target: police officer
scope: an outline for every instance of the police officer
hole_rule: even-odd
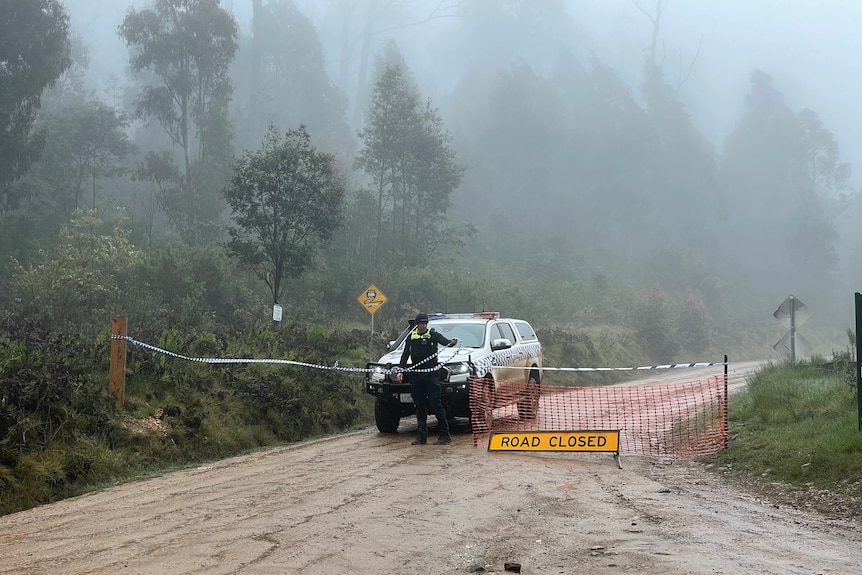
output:
[[[417,371],[410,371],[411,390],[416,409],[418,431],[416,439],[411,443],[415,445],[423,445],[427,443],[427,419],[429,406],[437,418],[440,435],[435,444],[444,445],[452,443],[446,414],[441,402],[442,388],[438,373],[438,363],[437,359],[438,345],[452,346],[458,343],[458,338],[449,339],[433,329],[428,329],[428,315],[420,312],[415,319],[415,327],[405,339],[405,346],[399,364],[401,368],[406,368],[408,358],[412,359],[412,368]],[[399,382],[402,376],[399,372],[396,377]]]

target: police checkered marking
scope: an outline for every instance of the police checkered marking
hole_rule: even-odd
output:
[[[704,363],[686,363],[658,365],[634,367],[549,367],[545,366],[540,368],[534,368],[541,371],[581,372],[614,371],[632,371],[647,370],[670,369],[690,368],[709,367],[713,366],[724,365],[724,362],[706,362]],[[510,366],[498,366],[504,368]]]
[[[497,351],[486,357],[474,362],[477,376],[482,377],[495,368],[503,368],[524,369],[523,363],[528,360],[538,359],[541,354],[541,345],[537,343],[520,346],[518,350],[513,352],[511,348]],[[520,365],[512,365],[517,361]]]

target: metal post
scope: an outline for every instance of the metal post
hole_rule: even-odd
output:
[[[795,337],[795,309],[796,305],[794,296],[791,294],[789,299],[791,303],[790,308],[790,362],[792,366],[796,364]]]
[[[855,296],[856,332],[856,363],[857,405],[858,429],[862,432],[862,393],[859,392],[862,385],[862,363],[860,363],[859,343],[860,339],[860,333],[862,333],[862,294],[856,291]]]
[[[728,375],[728,357],[726,353],[724,356],[724,387],[723,392],[724,398],[723,413],[722,415],[724,423],[724,436],[722,440],[723,446],[726,449],[729,445],[729,398]]]

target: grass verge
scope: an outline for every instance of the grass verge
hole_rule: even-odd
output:
[[[859,430],[855,379],[847,376],[854,373],[855,364],[847,360],[825,364],[817,359],[796,366],[770,365],[751,379],[747,392],[730,397],[730,441],[728,449],[703,459],[710,467],[762,494],[775,503],[815,509],[835,517],[862,517],[862,434]]]

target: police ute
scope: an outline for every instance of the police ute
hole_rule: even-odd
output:
[[[449,339],[457,338],[457,344],[451,347],[440,346],[438,350],[439,376],[442,386],[442,402],[449,419],[460,417],[484,422],[489,430],[494,409],[515,405],[520,419],[534,419],[538,414],[543,360],[543,351],[535,331],[527,321],[500,317],[499,312],[481,312],[468,314],[429,313],[428,329],[434,329]],[[393,382],[390,377],[397,370],[404,348],[404,341],[414,327],[411,319],[409,324],[394,341],[389,342],[387,354],[366,366],[366,391],[375,397],[375,419],[378,430],[384,433],[396,433],[402,418],[416,413],[411,393],[409,363],[400,383]],[[482,411],[471,418],[471,403],[473,410]]]

